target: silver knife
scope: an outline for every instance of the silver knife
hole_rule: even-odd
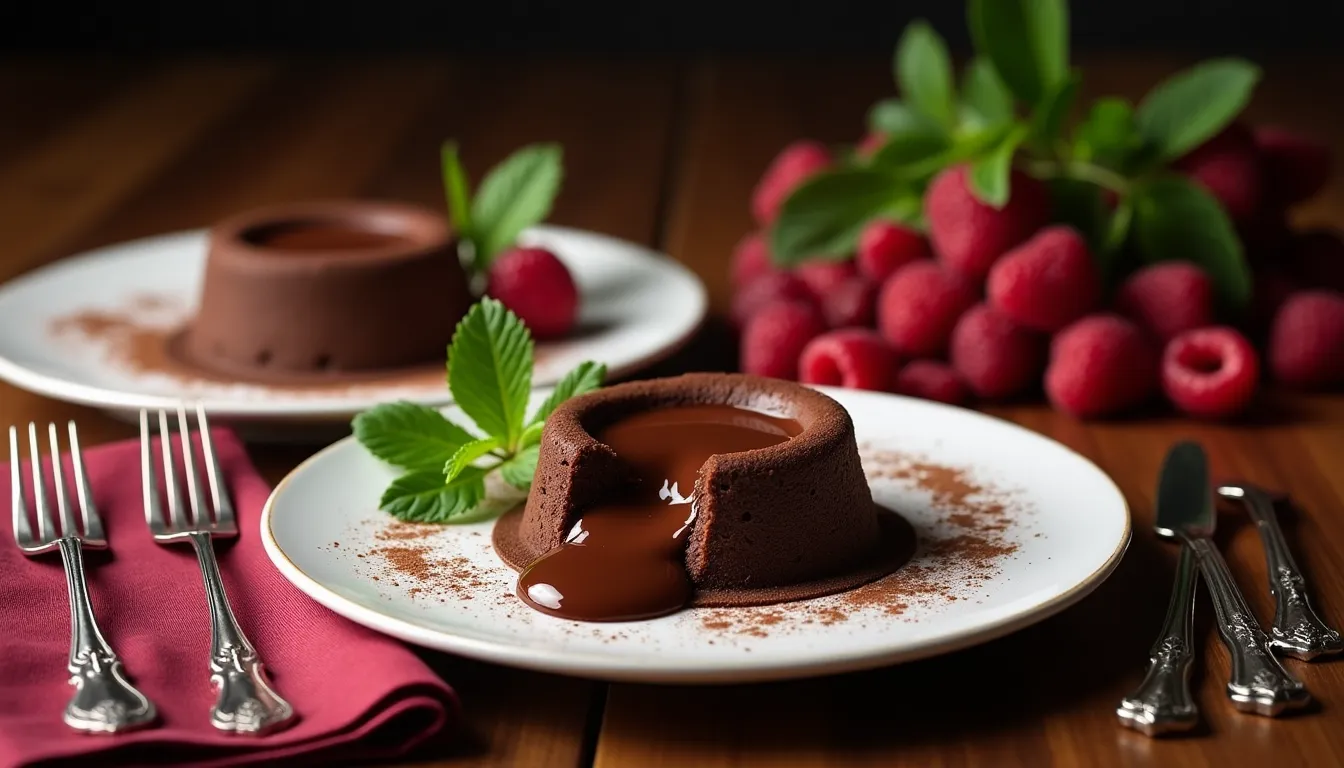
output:
[[[1192,640],[1196,567],[1191,547],[1182,544],[1173,590],[1162,629],[1150,652],[1150,663],[1144,679],[1132,693],[1123,699],[1116,711],[1121,724],[1150,736],[1188,730],[1198,723],[1198,710],[1189,688],[1188,679],[1194,655]]]
[[[1159,535],[1180,540],[1193,551],[1213,603],[1220,635],[1231,657],[1231,675],[1226,690],[1235,707],[1240,711],[1272,716],[1307,705],[1312,700],[1303,683],[1292,676],[1269,650],[1268,638],[1249,608],[1223,558],[1211,539],[1216,526],[1216,514],[1205,452],[1198,443],[1181,441],[1169,451],[1159,485],[1156,530]]]

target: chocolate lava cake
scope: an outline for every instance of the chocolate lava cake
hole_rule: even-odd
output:
[[[336,376],[381,371],[442,362],[455,327],[473,300],[451,230],[442,215],[424,208],[399,203],[351,200],[290,203],[247,211],[220,222],[209,233],[208,253],[198,312],[181,337],[177,354],[195,366],[244,379],[261,380]]]
[[[494,529],[495,550],[511,567],[522,571],[569,542],[586,512],[618,497],[639,478],[628,461],[596,437],[630,417],[656,410],[709,406],[734,406],[750,414],[770,414],[796,426],[780,443],[757,449],[709,455],[694,478],[693,511],[683,549],[677,551],[692,589],[691,606],[722,606],[763,604],[830,594],[878,579],[908,560],[914,549],[914,532],[899,516],[874,504],[861,464],[851,417],[839,403],[822,393],[794,383],[748,375],[703,373],[614,385],[564,402],[547,420],[541,440],[538,466],[525,507],[503,516]]]

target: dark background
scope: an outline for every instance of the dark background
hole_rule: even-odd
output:
[[[967,48],[963,0],[814,0],[810,2],[611,1],[445,0],[200,0],[100,2],[73,0],[0,0],[0,48],[7,50],[214,50],[445,51],[464,50],[734,52],[865,52],[890,50],[902,26],[913,17],[928,18],[957,51]],[[1242,53],[1336,49],[1344,26],[1344,0],[1073,0],[1071,26],[1076,49],[1174,49],[1204,53]]]

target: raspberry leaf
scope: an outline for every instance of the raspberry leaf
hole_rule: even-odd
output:
[[[1160,176],[1136,187],[1133,194],[1134,214],[1133,229],[1142,257],[1149,262],[1181,260],[1195,263],[1206,271],[1221,301],[1231,308],[1242,309],[1250,298],[1251,278],[1242,247],[1232,223],[1218,202],[1199,185],[1180,176]]]
[[[970,62],[963,77],[962,92],[963,103],[969,118],[968,122],[978,127],[984,127],[1000,125],[1011,121],[1015,116],[1013,96],[988,60],[983,58],[976,58]]]
[[[971,0],[968,11],[971,34],[978,52],[988,57],[998,74],[1017,98],[1033,106],[1040,105],[1068,75],[1068,12],[1064,0]]]
[[[458,325],[448,350],[449,389],[457,405],[490,437],[496,438],[507,450],[513,451],[521,434],[531,382],[533,361],[533,341],[528,328],[496,299],[484,298],[472,307]]]
[[[391,465],[408,470],[441,472],[444,465],[463,445],[476,440],[475,436],[450,421],[438,411],[427,406],[403,401],[397,401],[378,405],[357,415],[352,421],[352,430],[357,440],[375,457]]]
[[[472,230],[476,269],[484,269],[502,251],[510,246],[524,229],[544,220],[548,216],[562,181],[562,148],[557,144],[535,144],[521,148],[490,171],[482,181],[471,209]]]
[[[871,106],[867,118],[868,127],[873,131],[888,136],[908,134],[926,134],[937,135],[941,134],[941,127],[917,110],[898,99],[884,99]]]
[[[1093,104],[1087,115],[1077,128],[1073,146],[1075,159],[1085,162],[1094,162],[1124,172],[1134,154],[1141,148],[1142,138],[1137,127],[1133,109],[1127,101],[1119,98],[1102,98]]]
[[[442,523],[469,512],[477,506],[485,495],[484,470],[476,467],[468,467],[452,481],[447,481],[441,471],[416,471],[403,475],[392,482],[381,497],[378,507],[401,520],[409,522]]]
[[[510,459],[500,465],[500,475],[503,480],[519,490],[526,490],[530,488],[537,466],[539,451],[539,446],[534,444],[522,449]]]
[[[907,223],[917,219],[921,204],[918,190],[905,178],[890,170],[875,165],[867,168],[847,168],[818,174],[803,184],[788,197],[770,234],[772,255],[776,264],[789,267],[809,258],[845,259],[853,252],[860,232],[866,223],[877,216],[887,216]]]
[[[441,149],[441,158],[442,178],[445,189],[445,194],[451,220],[456,231],[464,239],[471,241],[472,223],[469,179],[460,162],[456,142],[445,142]]]
[[[538,408],[528,423],[529,428],[543,423],[560,404],[569,398],[601,388],[607,370],[605,365],[586,360],[565,374],[548,397]]]
[[[1010,180],[1013,156],[1019,146],[1027,136],[1029,129],[1025,126],[1018,126],[1006,134],[990,151],[971,165],[969,177],[971,191],[983,202],[997,209],[1004,208],[1010,197]]]
[[[465,469],[469,467],[477,460],[500,447],[499,439],[492,437],[473,441],[464,445],[455,452],[442,469],[446,481],[450,482],[457,478]]]
[[[956,119],[955,98],[951,61],[944,42],[928,23],[922,19],[910,23],[906,28],[897,46],[894,64],[895,76],[903,98],[917,110],[948,129],[954,127]]]
[[[1206,61],[1170,77],[1151,90],[1139,105],[1135,116],[1139,131],[1154,152],[1158,161],[1169,161],[1182,156],[1219,132],[1244,109],[1261,74],[1255,65],[1239,59],[1224,58]]]
[[[1035,147],[1048,156],[1061,154],[1060,145],[1063,125],[1074,103],[1081,80],[1081,73],[1074,69],[1067,77],[1052,88],[1032,113],[1031,121],[1032,131],[1030,139]]]

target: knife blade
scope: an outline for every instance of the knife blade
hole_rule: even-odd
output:
[[[1156,529],[1160,536],[1179,539],[1193,551],[1215,610],[1219,634],[1231,657],[1231,674],[1226,687],[1227,695],[1238,710],[1268,716],[1275,716],[1306,705],[1312,700],[1303,683],[1290,674],[1269,650],[1269,640],[1251,611],[1235,582],[1223,557],[1211,539],[1216,527],[1216,513],[1206,454],[1198,443],[1184,440],[1171,448],[1159,482]]]

